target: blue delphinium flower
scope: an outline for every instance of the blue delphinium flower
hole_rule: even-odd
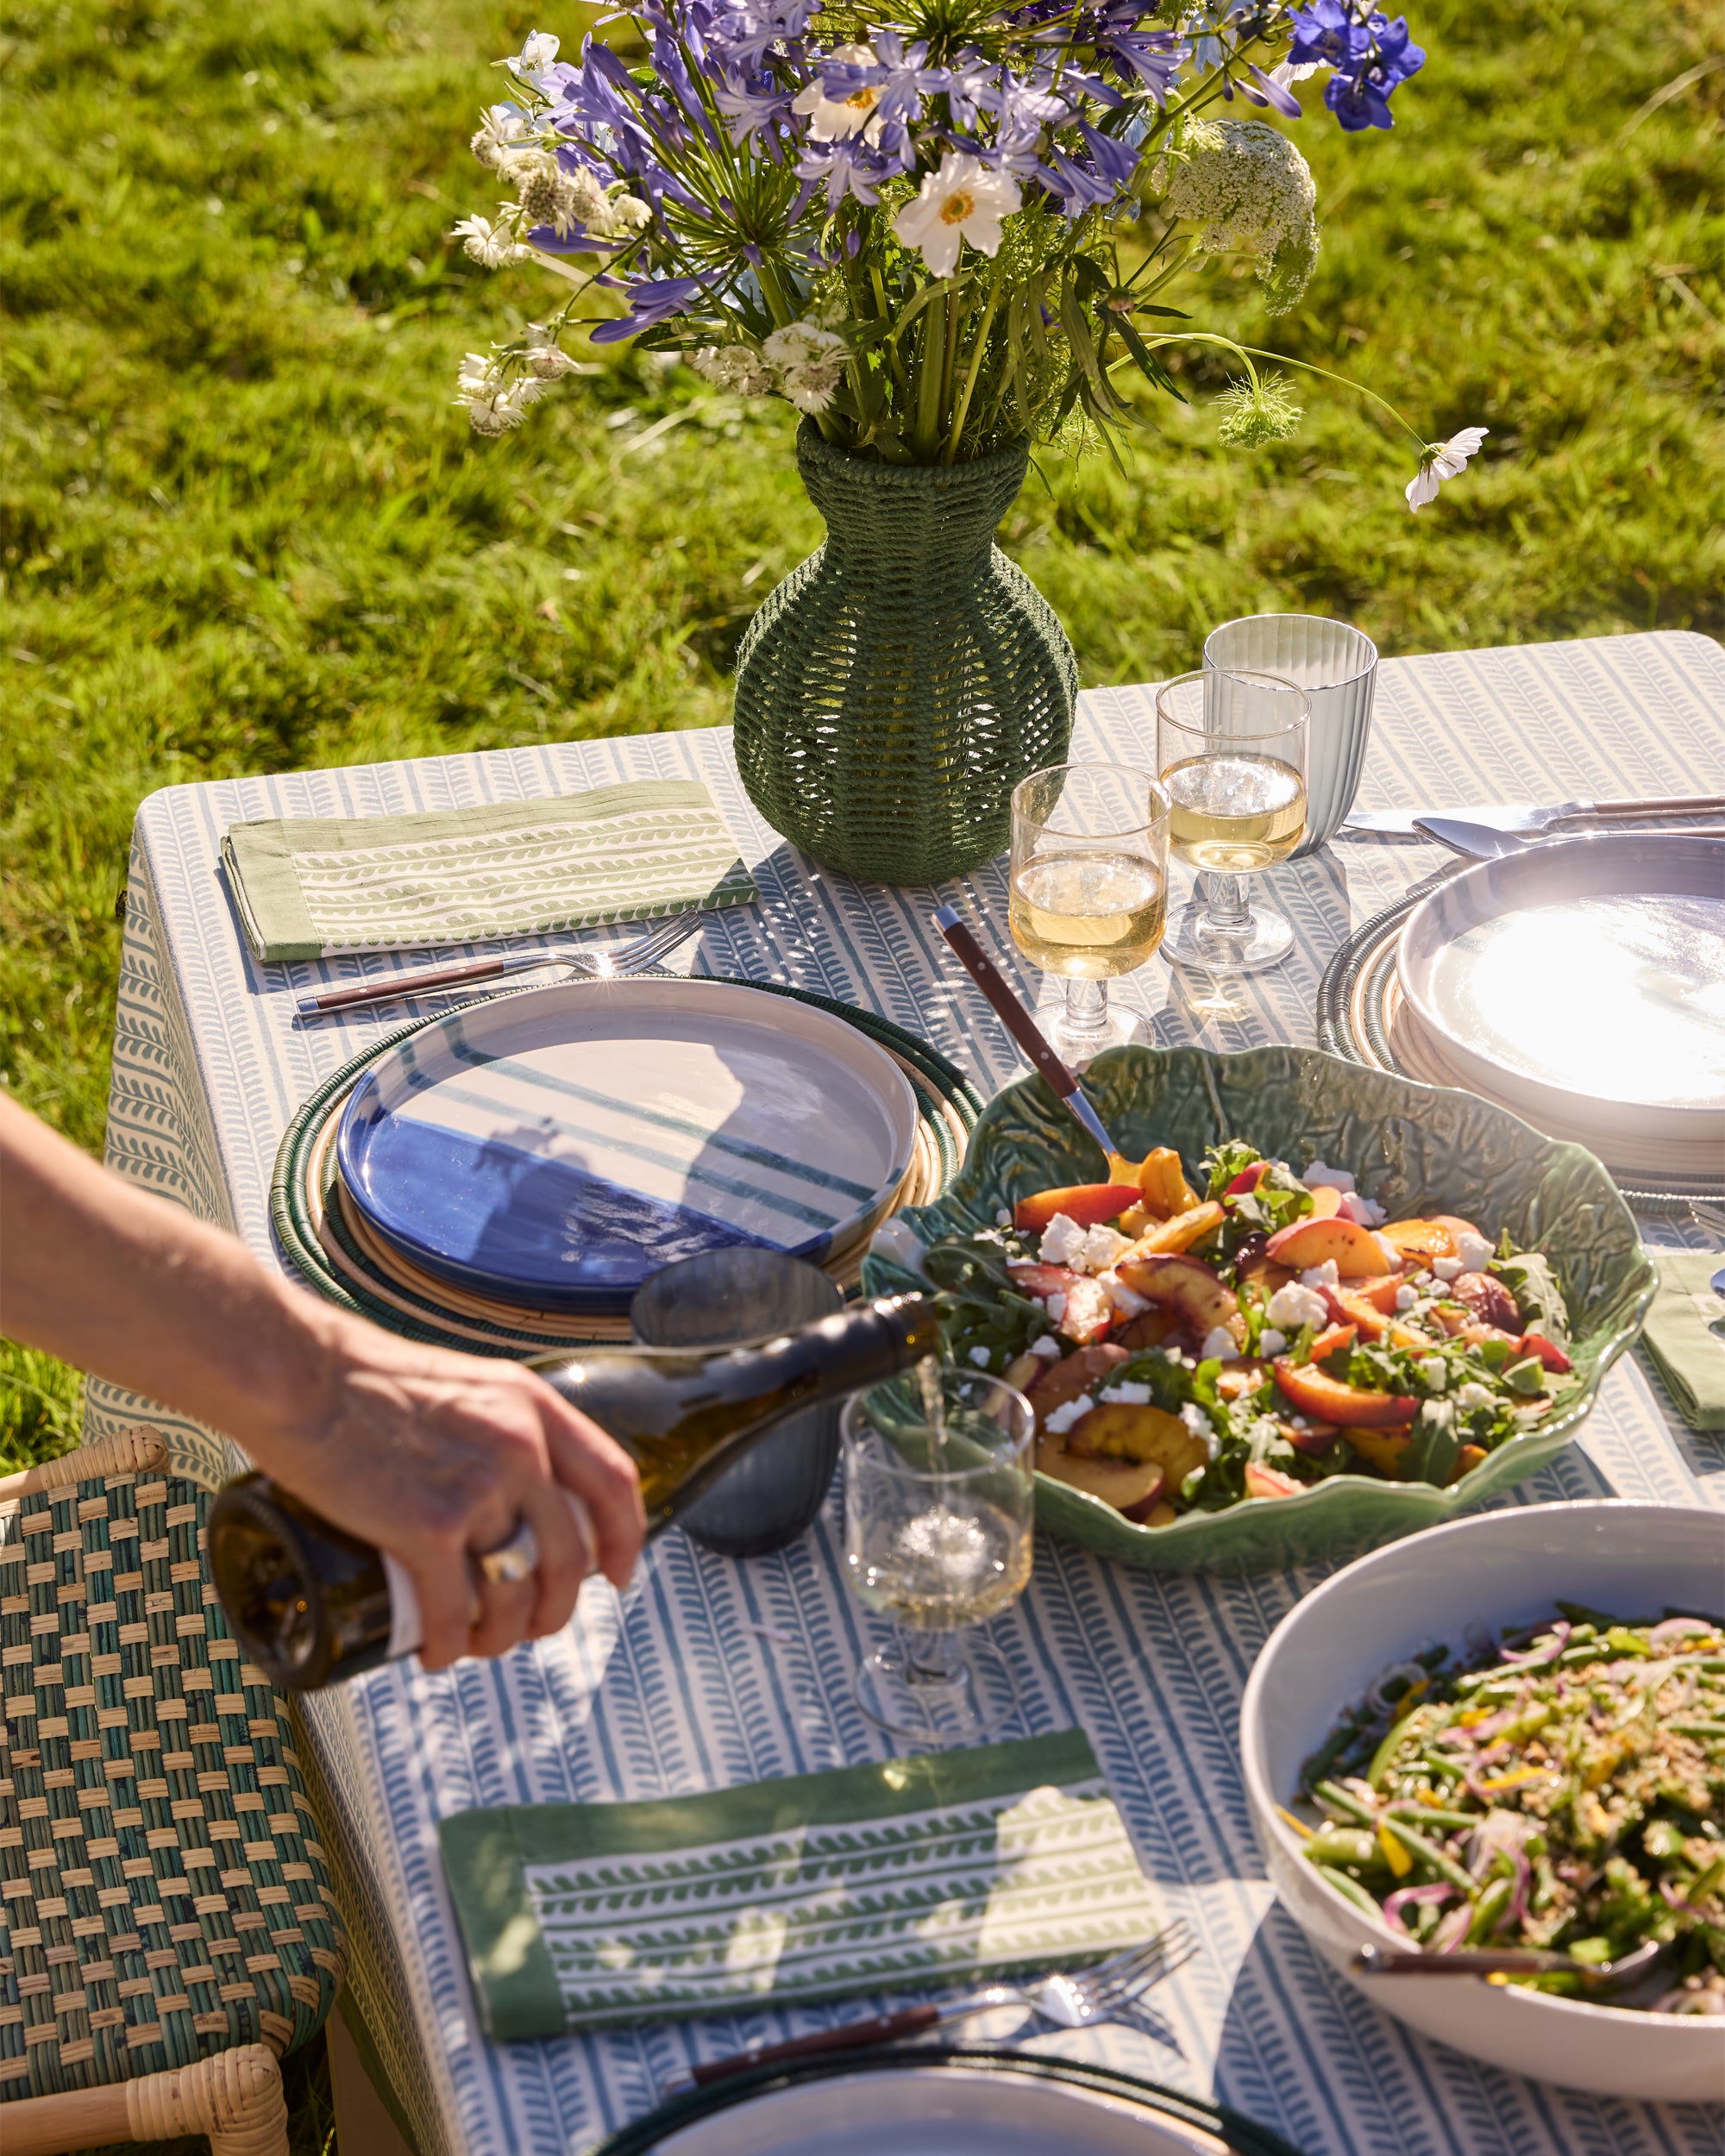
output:
[[[1333,70],[1325,90],[1325,102],[1346,132],[1394,125],[1389,99],[1395,88],[1425,65],[1425,51],[1412,43],[1405,17],[1390,21],[1381,10],[1364,9],[1353,0],[1314,0],[1311,7],[1290,15],[1296,35],[1286,58],[1290,67],[1319,63]]]

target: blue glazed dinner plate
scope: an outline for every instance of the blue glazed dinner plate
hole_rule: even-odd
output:
[[[624,1312],[642,1281],[666,1264],[715,1248],[744,1244],[778,1249],[819,1263],[864,1237],[888,1208],[910,1167],[919,1123],[914,1094],[891,1056],[826,1012],[728,982],[655,978],[557,984],[458,1010],[431,1021],[383,1056],[354,1089],[337,1138],[337,1167],[349,1199],[373,1231],[423,1269],[455,1285],[518,1305],[591,1316]]]

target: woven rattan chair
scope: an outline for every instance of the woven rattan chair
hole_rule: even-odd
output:
[[[214,2156],[286,2156],[286,2119],[278,2059],[314,2035],[335,2001],[346,1951],[281,1701],[231,1639],[202,1559],[207,1494],[169,1472],[160,1435],[141,1427],[0,1482],[0,1640],[5,1720],[0,1729],[0,2147],[7,2156],[50,2156],[116,2140],[209,2134]]]

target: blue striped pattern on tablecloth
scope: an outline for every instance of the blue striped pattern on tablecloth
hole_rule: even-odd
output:
[[[590,1586],[576,1626],[501,1664],[382,1673],[306,1705],[307,1747],[354,1943],[354,1991],[427,2156],[561,2156],[654,2103],[661,2079],[686,2059],[848,2019],[858,2003],[503,2047],[480,2036],[436,1852],[435,1820],[472,1805],[667,1796],[888,1756],[846,1689],[867,1626],[841,1583],[833,1509],[782,1556],[735,1565],[672,1535],[656,1545],[627,1602]],[[1318,2156],[1718,2156],[1717,2116],[1600,2099],[1529,2083],[1438,2048],[1372,2009],[1321,1964],[1273,1902],[1254,1847],[1236,1763],[1237,1703],[1257,1648],[1317,1573],[1220,1581],[1128,1572],[1044,1539],[1027,1596],[991,1629],[1026,1695],[1022,1734],[1084,1727],[1164,1906],[1195,1924],[1201,1951],[1127,2023],[1038,2042],[1226,2100]],[[1006,968],[1031,987],[1007,937],[1001,866],[928,893],[882,893],[814,869],[762,826],[742,793],[723,731],[643,736],[173,788],[144,804],[135,843],[108,1147],[114,1164],[269,1251],[268,1178],[280,1131],[316,1084],[403,1017],[399,1005],[301,1028],[292,1004],[312,987],[398,971],[393,954],[260,969],[246,954],[216,865],[222,830],[239,818],[380,814],[523,798],[626,778],[703,777],[761,883],[761,905],[718,915],[677,961],[696,971],[792,982],[876,1010],[922,1032],[992,1091],[1021,1066],[928,923],[941,897],[968,899]],[[1672,632],[1385,662],[1360,802],[1377,807],[1725,790],[1725,655],[1707,637]],[[1274,1038],[1311,1039],[1316,979],[1335,943],[1440,861],[1435,848],[1345,843],[1274,878],[1300,944],[1286,967],[1247,981],[1237,1008],[1213,1010],[1157,962],[1118,987],[1159,1040],[1233,1049]],[[1615,1369],[1578,1444],[1522,1497],[1601,1495],[1725,1507],[1725,1453],[1678,1427],[1638,1360]],[[1143,687],[1087,693],[1074,751],[1138,759],[1153,735],[1152,699]],[[158,1414],[191,1471],[219,1474],[228,1449],[181,1419]],[[91,1433],[148,1407],[93,1384]]]

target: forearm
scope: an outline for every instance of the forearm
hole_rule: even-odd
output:
[[[338,1346],[342,1316],[291,1288],[233,1239],[165,1200],[115,1177],[0,1095],[0,1330],[267,1451],[274,1432],[314,1426],[326,1415],[330,1351]]]

